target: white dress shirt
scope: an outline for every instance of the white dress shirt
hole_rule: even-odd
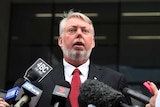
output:
[[[69,82],[70,84],[71,82],[71,81],[73,74],[72,76],[74,69],[75,69],[77,68],[67,62],[63,59],[64,70],[65,80]],[[82,65],[81,65],[78,67],[76,67],[80,70],[81,74],[80,76],[81,82],[82,83],[86,80],[87,80],[89,70],[89,66],[90,60],[86,60],[88,61]]]

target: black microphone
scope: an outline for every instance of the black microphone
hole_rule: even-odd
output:
[[[27,81],[23,78],[18,78],[14,84],[13,87],[17,87],[16,86],[20,87]]]
[[[123,94],[126,94],[137,100],[138,100],[144,103],[145,104],[149,103],[150,98],[149,97],[142,94],[138,92],[128,88],[124,88],[122,91]]]
[[[42,86],[36,82],[29,83],[31,82],[26,81],[22,86],[18,95],[16,98],[17,103],[13,106],[16,107],[29,107],[27,106],[31,107],[35,107],[38,102],[41,95],[43,91],[39,88],[41,87],[42,89]]]
[[[91,80],[89,79],[85,81],[80,87],[80,93],[78,97],[78,102],[80,107],[89,107],[87,106],[91,104],[97,107],[133,107],[126,104],[126,100],[123,94],[120,92],[105,84],[104,83],[97,80]]]
[[[54,107],[65,107],[68,96],[70,92],[70,87],[71,89],[70,83],[66,81],[62,81],[60,82],[56,85],[55,86],[55,87],[52,93],[52,98],[51,103],[53,106]]]
[[[15,100],[16,99],[18,94],[20,90],[20,88],[26,81],[30,81],[31,82],[36,81],[40,82],[53,68],[49,65],[43,60],[40,58],[30,67],[29,67],[25,73],[24,78],[22,78],[16,79],[18,80],[14,83],[13,88],[10,89],[6,91],[6,93],[4,97],[3,97],[7,103],[9,103],[11,106],[15,104],[16,103]]]
[[[26,71],[24,77],[25,79],[31,82],[33,81],[37,81],[40,82],[53,68],[42,59],[40,58],[39,57],[37,61],[36,59],[36,62],[31,65]]]

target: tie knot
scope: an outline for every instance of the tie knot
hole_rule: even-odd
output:
[[[77,73],[80,74],[80,70],[76,68],[73,72],[73,74]]]

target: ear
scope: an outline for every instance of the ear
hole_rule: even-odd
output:
[[[58,38],[58,44],[61,48],[63,44],[62,41],[62,37],[60,35]]]
[[[92,42],[92,48],[96,47],[95,46],[95,39],[93,37]]]

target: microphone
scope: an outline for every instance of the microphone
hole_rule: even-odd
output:
[[[13,104],[14,103],[19,91],[20,91],[20,89],[17,85],[17,87],[12,88],[8,90],[6,96],[5,97],[5,101],[10,104]]]
[[[7,93],[7,91],[3,89],[0,89],[0,98],[5,98],[5,97]]]
[[[5,98],[4,96],[5,101],[11,105],[11,104],[15,104],[15,100],[20,90],[21,85],[25,82],[24,79],[20,78],[15,82],[16,83],[12,86],[14,87],[8,90],[7,91]]]
[[[22,78],[18,78],[20,79],[17,79],[13,86],[14,87],[19,86],[17,87],[21,87],[26,81],[26,80]]]
[[[15,99],[17,100],[16,98],[20,90],[19,86],[20,87],[27,81],[31,82],[33,81],[37,81],[35,80],[39,79],[38,81],[40,82],[53,68],[49,65],[43,60],[40,58],[30,67],[29,67],[25,73],[24,78],[21,78],[17,79],[17,80],[14,84],[13,86],[14,88],[8,90],[5,95],[4,98],[2,95],[2,99],[3,97],[7,103],[14,105],[15,103]]]
[[[29,67],[25,73],[24,78],[29,81],[31,82],[37,80],[39,82],[50,72],[53,68],[42,59],[41,58],[37,58],[39,59],[34,63],[30,66],[32,67]]]
[[[145,104],[149,103],[150,98],[149,97],[142,94],[138,92],[128,88],[124,88],[122,91],[123,94],[126,94],[134,98],[135,99],[136,99],[144,103]]]
[[[65,107],[66,103],[66,101],[70,92],[70,90],[71,86],[70,86],[69,82],[65,81],[63,81],[59,82],[56,86],[55,84],[55,87],[52,93],[52,98],[51,103],[53,106],[54,107]]]
[[[26,81],[22,86],[18,95],[16,98],[17,103],[13,106],[16,107],[24,107],[28,106],[31,107],[35,107],[38,102],[41,95],[43,91],[41,90],[39,85],[41,84],[38,84],[35,82],[34,81],[32,85],[30,82]]]
[[[104,83],[97,80],[91,80],[89,79],[85,81],[80,87],[80,93],[78,97],[78,102],[80,107],[89,107],[87,106],[91,104],[94,105],[96,107],[133,107],[126,104],[125,105],[126,101],[126,100],[123,94],[120,92],[105,84]]]

